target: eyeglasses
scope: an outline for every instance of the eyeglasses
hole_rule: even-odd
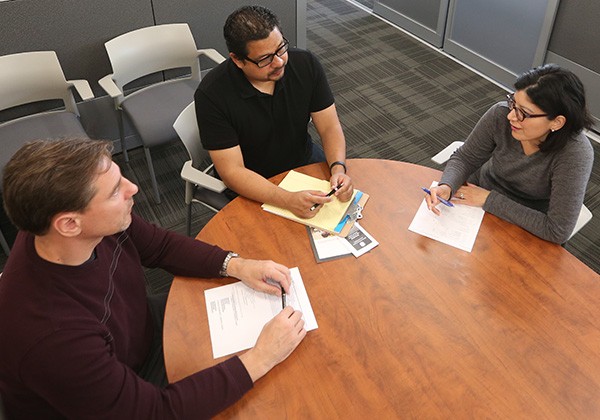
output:
[[[547,114],[531,114],[525,111],[519,107],[517,107],[514,98],[514,94],[508,94],[506,95],[508,107],[510,111],[515,111],[516,118],[520,122],[525,121],[523,120],[527,118],[531,118],[544,117],[549,115]]]
[[[246,56],[245,59],[253,63],[259,67],[259,68],[263,68],[269,65],[273,62],[275,56],[281,57],[288,51],[289,47],[289,41],[283,37],[284,44],[275,51],[275,53],[270,54],[257,61],[253,60]]]

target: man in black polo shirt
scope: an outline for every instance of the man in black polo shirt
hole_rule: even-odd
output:
[[[321,209],[313,205],[327,203],[331,198],[321,191],[288,192],[269,182],[266,178],[290,169],[310,163],[326,161],[330,167],[332,187],[342,186],[335,194],[342,202],[351,199],[353,188],[351,178],[346,174],[345,157],[345,140],[335,107],[334,99],[322,67],[314,55],[307,51],[291,48],[280,31],[278,18],[269,10],[260,6],[243,6],[228,17],[224,27],[224,35],[230,53],[229,58],[211,71],[203,78],[195,94],[196,112],[203,146],[208,150],[219,175],[228,187],[236,193],[257,201],[271,204],[288,209],[300,217],[311,218]],[[307,129],[311,117],[322,141],[324,150],[312,141]]]

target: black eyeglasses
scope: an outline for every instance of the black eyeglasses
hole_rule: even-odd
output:
[[[246,56],[245,59],[253,63],[259,67],[259,68],[263,68],[269,65],[273,62],[275,56],[281,57],[288,51],[289,47],[289,41],[283,37],[284,44],[280,47],[273,53],[265,56],[261,59],[257,61],[253,60]]]
[[[515,111],[516,118],[520,122],[525,121],[523,120],[527,118],[531,118],[544,117],[549,115],[547,114],[531,114],[525,111],[519,107],[517,107],[514,98],[514,94],[507,94],[506,97],[508,106],[510,111]]]

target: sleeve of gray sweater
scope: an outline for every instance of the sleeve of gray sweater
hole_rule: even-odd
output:
[[[508,111],[504,103],[498,103],[485,113],[467,139],[464,145],[449,159],[440,183],[446,183],[455,191],[468,179],[471,174],[480,169],[479,185],[491,192],[483,206],[484,210],[517,225],[546,240],[557,243],[563,243],[568,239],[574,228],[582,205],[586,188],[591,172],[594,154],[592,146],[586,136],[582,133],[572,138],[563,149],[557,152],[544,153],[538,152],[530,156],[524,154],[520,143],[512,137],[509,124],[506,118]]]

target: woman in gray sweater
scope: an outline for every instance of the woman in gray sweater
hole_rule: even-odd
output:
[[[430,210],[437,214],[438,197],[457,200],[462,204],[481,207],[486,211],[517,225],[546,240],[561,244],[569,238],[574,228],[581,208],[593,161],[594,150],[582,129],[591,127],[592,121],[586,106],[584,89],[580,80],[571,72],[552,64],[548,64],[530,70],[519,77],[514,85],[516,92],[507,96],[507,100],[493,105],[482,117],[464,143],[449,159],[438,186],[426,198]]]

